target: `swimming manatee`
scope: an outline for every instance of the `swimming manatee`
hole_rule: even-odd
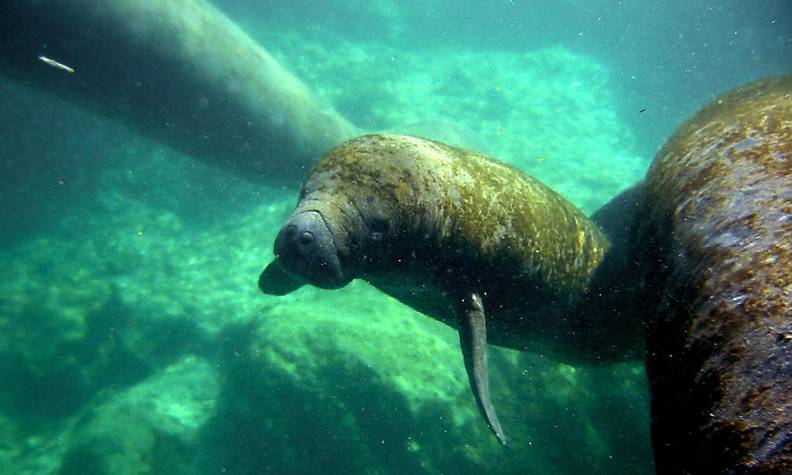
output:
[[[614,343],[613,335],[623,335],[618,319],[585,322],[587,313],[578,311],[595,268],[604,258],[608,245],[606,237],[586,216],[554,191],[514,168],[474,152],[415,137],[396,135],[369,135],[350,140],[331,151],[315,165],[303,186],[297,207],[275,238],[275,259],[262,273],[258,285],[266,294],[283,295],[307,283],[326,289],[340,288],[359,277],[411,307],[458,330],[465,368],[481,413],[501,443],[508,442],[489,397],[486,343],[543,354],[568,363],[594,363],[641,358],[639,331]],[[593,329],[603,337],[595,338],[580,328]]]
[[[792,75],[743,86],[716,99],[679,128],[659,152],[648,174],[636,210],[628,260],[634,268],[624,274],[635,290],[632,306],[647,312],[647,368],[652,394],[653,442],[658,473],[792,473]]]
[[[307,170],[321,154],[360,132],[288,70],[209,0],[150,1],[146,0],[4,0],[0,2],[0,73],[15,81],[47,91],[74,104],[120,122],[143,135],[189,155],[234,172],[254,182],[278,186],[297,186]]]

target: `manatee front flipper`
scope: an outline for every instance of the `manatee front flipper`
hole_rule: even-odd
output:
[[[305,282],[301,279],[291,274],[285,270],[280,260],[277,258],[267,266],[260,276],[258,284],[261,291],[266,294],[278,296],[286,295],[302,286]]]
[[[459,320],[459,335],[464,361],[470,384],[480,411],[485,418],[488,424],[502,445],[506,446],[508,441],[501,427],[490,398],[486,345],[486,324],[483,304],[479,295],[472,292],[458,303],[457,312]]]

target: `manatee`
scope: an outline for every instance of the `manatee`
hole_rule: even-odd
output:
[[[0,73],[24,85],[32,85],[86,109],[118,121],[145,136],[187,154],[236,173],[256,183],[280,186],[297,186],[316,159],[331,148],[360,133],[354,125],[317,97],[311,89],[283,66],[273,56],[207,0],[154,1],[142,0],[0,0]],[[71,74],[38,58],[64,64],[75,73]]]
[[[457,123],[445,120],[432,120],[430,121],[414,122],[397,126],[391,129],[376,131],[376,132],[385,134],[406,135],[438,141],[448,145],[474,150],[486,153],[488,152],[488,145],[476,131]]]
[[[623,274],[633,285],[630,307],[647,309],[647,369],[652,393],[652,434],[658,473],[792,473],[792,75],[743,86],[715,100],[682,125],[657,154],[636,204],[628,254],[632,270]]]
[[[327,154],[313,168],[303,186],[296,208],[280,231],[275,242],[275,260],[262,272],[258,286],[267,294],[284,295],[307,283],[328,290],[342,287],[358,277],[413,308],[458,330],[465,368],[478,408],[500,442],[508,442],[490,399],[486,343],[547,355],[563,362],[593,364],[624,359],[636,359],[642,357],[640,331],[627,331],[619,318],[587,321],[588,312],[580,310],[595,268],[602,262],[609,244],[605,236],[582,212],[543,184],[516,169],[475,152],[416,137],[397,135],[369,135],[349,140]]]

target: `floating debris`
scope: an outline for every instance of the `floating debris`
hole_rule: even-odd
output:
[[[38,59],[47,64],[51,66],[68,72],[73,74],[75,71],[74,69],[66,65],[47,57],[43,56],[39,56]]]

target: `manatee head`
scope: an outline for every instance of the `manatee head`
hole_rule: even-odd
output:
[[[326,289],[335,289],[343,287],[356,277],[359,270],[357,252],[367,236],[367,224],[364,218],[366,214],[359,206],[358,199],[366,194],[363,190],[340,183],[324,179],[322,175],[313,173],[306,182],[296,208],[280,229],[275,240],[274,249],[275,260],[269,264],[259,278],[259,287],[265,294],[284,295],[306,284]]]
[[[409,155],[393,148],[393,143],[400,144],[395,138],[376,136],[364,136],[345,143],[330,152],[316,164],[303,186],[298,205],[276,236],[274,253],[276,258],[261,275],[258,285],[265,294],[283,295],[307,283],[327,290],[343,287],[355,278],[387,265],[394,237],[399,238],[404,234],[396,232],[402,228],[404,201],[416,195],[408,177],[414,168]]]
[[[324,213],[321,206],[298,206],[280,230],[275,240],[274,251],[276,258],[263,272],[259,280],[259,287],[265,293],[275,295],[283,295],[292,291],[304,284],[308,284],[327,289],[341,288],[353,280],[350,274],[344,267],[340,253],[341,248],[337,244],[333,228],[338,226],[333,220],[332,213]],[[343,238],[344,233],[338,231],[339,239]]]

